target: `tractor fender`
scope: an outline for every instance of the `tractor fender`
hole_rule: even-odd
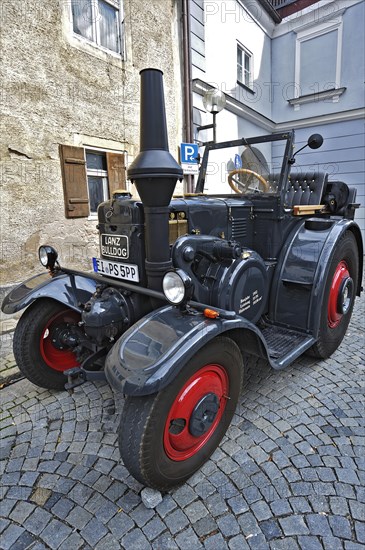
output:
[[[11,314],[16,312],[28,306],[37,299],[46,298],[51,298],[61,303],[66,305],[72,309],[78,311],[82,310],[81,305],[88,301],[95,291],[97,283],[96,281],[88,278],[75,275],[59,274],[52,276],[47,272],[35,276],[22,283],[12,290],[4,299],[1,308],[4,313]]]
[[[206,344],[218,335],[230,331],[238,337],[238,332],[242,336],[243,328],[248,334],[246,352],[267,358],[267,351],[265,342],[258,328],[249,321],[241,317],[208,319],[201,313],[185,313],[172,306],[165,306],[148,314],[127,330],[119,339],[110,351],[105,361],[105,374],[110,385],[116,390],[130,396],[143,396],[158,392],[170,383],[177,375],[188,361]]]
[[[287,240],[281,252],[273,279],[270,300],[270,317],[275,322],[285,327],[298,329],[317,337],[320,314],[326,282],[330,268],[331,260],[335,252],[337,244],[346,231],[353,231],[357,242],[359,251],[359,274],[357,292],[360,296],[362,272],[362,246],[361,233],[357,224],[351,220],[328,218],[312,218],[301,221],[294,229]]]
[[[359,268],[356,292],[357,296],[360,296],[362,288],[363,258],[363,249],[361,231],[358,225],[354,221],[344,219],[337,222],[333,227],[322,249],[319,257],[317,269],[315,274],[309,312],[309,323],[316,338],[318,334],[320,317],[326,283],[329,275],[330,267],[332,258],[335,253],[338,242],[342,237],[346,231],[352,231],[356,239],[359,255]]]

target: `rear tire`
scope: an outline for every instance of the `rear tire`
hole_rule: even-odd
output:
[[[201,349],[188,363],[170,384],[158,393],[150,396],[142,397],[126,397],[119,433],[119,444],[121,456],[125,465],[131,474],[144,485],[164,491],[181,484],[203,465],[218,446],[230,423],[236,408],[242,384],[243,372],[243,361],[239,348],[229,337],[218,337]]]
[[[61,327],[76,324],[80,321],[80,315],[66,306],[51,299],[42,299],[36,301],[24,312],[15,329],[13,347],[14,354],[17,365],[26,378],[36,385],[48,389],[62,390],[67,380],[63,373],[64,370],[78,366],[79,364],[75,355],[70,348],[60,349],[54,346],[52,342],[52,334]]]
[[[328,276],[325,287],[324,295],[321,309],[321,313],[319,333],[317,342],[311,347],[308,353],[317,358],[324,359],[329,357],[340,345],[344,337],[350,321],[353,309],[357,286],[359,266],[358,249],[355,237],[352,232],[347,231],[340,240],[332,259]],[[349,277],[352,281],[350,286],[351,293],[348,297],[348,301],[344,313],[340,313],[337,303],[340,299],[341,284],[344,284]]]

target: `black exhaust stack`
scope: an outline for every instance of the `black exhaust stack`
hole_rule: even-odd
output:
[[[140,152],[128,170],[128,176],[135,184],[144,207],[145,221],[146,270],[148,281],[148,287],[155,290],[162,290],[162,277],[171,264],[169,244],[169,212],[168,207],[174,191],[177,180],[183,177],[182,169],[168,151],[168,141],[162,74],[162,71],[155,69],[145,69],[140,72],[141,78],[140,142]]]

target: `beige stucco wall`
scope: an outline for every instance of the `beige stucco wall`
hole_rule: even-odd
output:
[[[80,219],[70,220],[65,218],[60,164],[58,149],[59,144],[90,146],[126,151],[129,164],[139,149],[139,71],[147,66],[163,70],[170,146],[171,153],[177,158],[177,149],[182,137],[182,107],[180,41],[180,17],[178,0],[135,0],[124,2],[126,57],[125,61],[84,42],[73,35],[70,18],[70,2],[66,0],[49,0],[45,2],[21,0],[3,0],[1,8],[2,43],[1,94],[3,116],[0,135],[1,227],[1,287],[19,281],[42,270],[37,257],[37,249],[40,244],[49,243],[59,249],[61,262],[65,265],[90,270],[90,257],[97,252],[98,240],[95,220]]]

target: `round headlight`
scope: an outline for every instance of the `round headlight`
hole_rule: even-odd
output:
[[[57,259],[58,258],[58,254],[56,250],[52,247],[47,245],[48,246],[40,246],[39,251],[38,250],[40,263],[45,267],[48,268],[53,269]]]
[[[48,255],[46,250],[45,247],[40,247],[39,250],[39,258],[42,265],[46,267],[48,263]]]
[[[191,279],[184,271],[180,270],[170,271],[166,273],[163,279],[163,291],[167,300],[174,305],[178,305],[185,301],[191,297],[192,283]]]

